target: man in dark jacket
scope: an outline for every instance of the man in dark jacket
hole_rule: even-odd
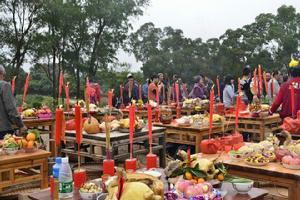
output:
[[[17,110],[15,100],[13,96],[11,86],[8,82],[4,81],[5,71],[4,67],[0,65],[0,139],[3,139],[4,135],[10,133],[10,134],[14,133],[14,131],[11,125],[15,125],[23,131],[23,130],[27,128],[25,127]]]
[[[132,74],[128,74],[127,77],[127,83],[125,84],[123,98],[123,102],[126,106],[130,104],[132,100],[136,100],[136,102],[139,98],[138,89],[138,85],[134,78]]]

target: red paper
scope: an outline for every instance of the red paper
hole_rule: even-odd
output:
[[[175,83],[176,99],[177,102],[176,102],[179,107],[179,84],[177,83]]]
[[[141,101],[142,97],[142,87],[143,86],[139,85],[139,98]]]
[[[295,92],[293,84],[291,86],[291,104],[292,112],[292,116],[294,119],[295,109]]]
[[[218,97],[221,98],[220,92],[220,88],[219,77],[217,77],[216,81],[218,94]]]
[[[147,105],[148,115],[148,125],[149,141],[150,149],[150,153],[152,153],[152,112],[151,105],[149,104]]]
[[[56,110],[56,125],[55,129],[56,127],[55,134],[55,142],[56,146],[60,147],[58,146],[60,146],[62,131],[63,119],[63,110],[59,108],[57,109]]]
[[[15,89],[15,82],[16,76],[14,76],[11,82],[12,92],[13,96],[14,95]]]
[[[76,141],[79,145],[81,143],[82,137],[82,114],[80,105],[75,105],[75,123],[76,137]],[[78,151],[79,153],[79,150]]]
[[[66,103],[67,111],[68,112],[70,112],[70,105],[69,90],[69,84],[68,82],[65,86]]]
[[[25,103],[26,99],[27,92],[29,83],[30,75],[28,72],[27,75],[24,87],[24,93],[23,94],[22,107],[24,103]]]
[[[135,123],[135,108],[134,106],[130,106],[129,111],[129,121],[130,121],[129,123],[130,127],[129,125],[130,139],[130,159],[132,159],[133,147],[133,135]]]
[[[256,78],[257,76],[257,72],[255,68],[253,78],[253,91],[254,95],[257,95],[257,82]]]
[[[266,78],[266,72],[263,72],[263,76],[265,88],[266,93],[268,96],[268,84]]]
[[[58,98],[61,98],[62,90],[64,84],[64,80],[63,73],[64,72],[60,71],[59,84],[59,94]]]
[[[209,123],[209,138],[210,140],[212,130],[213,114],[214,98],[214,91],[215,90],[211,89],[210,94],[210,108]]]
[[[108,92],[108,104],[109,108],[112,108],[112,102],[113,92],[114,91],[110,90]]]
[[[260,93],[263,89],[263,87],[262,82],[263,84],[262,77],[262,70],[260,64],[258,67],[259,82],[259,87]]]

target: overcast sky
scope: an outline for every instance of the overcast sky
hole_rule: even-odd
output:
[[[150,6],[146,8],[144,15],[133,21],[134,29],[135,31],[143,24],[147,22],[153,22],[155,26],[161,28],[169,26],[183,30],[185,36],[192,38],[201,38],[206,40],[213,37],[218,37],[224,33],[228,28],[235,29],[254,22],[256,16],[257,16],[261,13],[275,13],[280,6],[284,4],[294,6],[300,13],[300,0],[150,0]],[[134,56],[130,56],[124,52],[120,52],[118,56],[120,62],[127,62],[132,64],[132,70],[136,71],[140,69],[142,63],[137,63]]]

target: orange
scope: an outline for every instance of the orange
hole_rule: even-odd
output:
[[[224,176],[221,172],[220,174],[218,174],[217,178],[219,181],[223,181],[225,177]]]
[[[26,137],[27,140],[30,141],[35,141],[36,139],[36,137],[34,133],[28,133]]]
[[[34,141],[28,141],[27,148],[34,148]]]
[[[192,174],[190,172],[186,172],[185,175],[185,179],[190,180],[194,179],[193,178]]]
[[[200,183],[201,183],[205,182],[205,179],[201,178],[199,178],[197,182]]]
[[[196,179],[192,179],[191,182],[195,184],[197,184],[197,180]]]
[[[22,139],[21,142],[22,142],[22,146],[26,148],[28,144],[27,140],[26,139]]]

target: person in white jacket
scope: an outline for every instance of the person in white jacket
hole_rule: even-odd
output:
[[[227,110],[228,109],[233,106],[234,98],[235,93],[234,92],[233,84],[232,84],[234,79],[233,78],[233,77],[229,75],[225,77],[225,82],[224,80],[225,87],[223,91],[223,100],[224,106]]]
[[[270,103],[272,103],[278,94],[280,89],[279,81],[280,75],[279,77],[279,72],[275,70],[272,74],[272,78],[271,79],[268,83],[268,96]]]

